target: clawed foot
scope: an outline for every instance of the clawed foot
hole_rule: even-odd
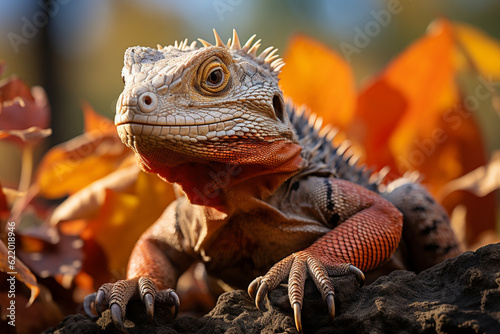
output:
[[[108,308],[110,308],[112,319],[115,325],[123,332],[127,332],[124,325],[126,307],[129,301],[139,297],[146,306],[148,321],[152,321],[154,316],[154,308],[155,302],[170,305],[174,307],[174,317],[176,317],[179,309],[180,304],[179,297],[173,289],[167,289],[158,291],[153,281],[148,277],[137,278],[117,281],[116,283],[107,283],[102,285],[97,292],[86,296],[83,303],[84,309],[88,316],[94,318],[98,317]]]
[[[336,276],[341,276],[354,274],[362,287],[365,277],[362,271],[353,265],[339,261],[332,261],[332,259],[324,260],[307,250],[293,254],[282,260],[272,267],[265,276],[258,277],[250,283],[248,290],[249,294],[255,301],[256,306],[260,310],[264,310],[264,302],[265,296],[282,282],[288,278],[288,293],[290,301],[294,311],[295,324],[298,331],[302,331],[301,311],[303,302],[305,281],[308,274],[312,278],[326,303],[328,308],[328,313],[332,319],[335,315],[334,290],[329,275]]]

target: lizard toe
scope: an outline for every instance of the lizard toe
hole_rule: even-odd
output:
[[[361,287],[364,285],[365,281],[365,276],[363,272],[358,268],[352,265],[350,265],[348,269],[350,273],[354,274],[356,277]]]
[[[147,318],[148,322],[152,322],[154,317],[154,298],[152,294],[150,293],[146,293],[143,298],[143,301],[146,307],[147,314]]]
[[[248,293],[250,297],[254,300],[256,299],[257,292],[261,282],[262,278],[262,276],[260,276],[256,278],[249,284],[248,289]]]
[[[124,333],[128,333],[124,325],[123,318],[124,309],[123,311],[118,303],[113,303],[110,308],[110,309],[112,320],[115,325],[120,331]]]
[[[154,305],[155,297],[157,290],[156,286],[152,279],[148,277],[141,277],[138,279],[139,291],[140,297],[146,307],[147,315],[148,322],[152,322],[154,315]]]
[[[96,293],[94,303],[94,307],[96,312],[98,316],[101,316],[103,312],[107,309],[109,304],[109,300],[113,284],[111,283],[106,283],[101,286]]]
[[[83,306],[86,313],[90,318],[97,318],[98,316],[95,311],[95,302],[97,293],[93,293],[88,295],[84,298]]]
[[[266,281],[262,281],[260,285],[255,298],[255,303],[257,308],[261,311],[265,311],[266,309],[264,304],[265,298],[265,297],[268,293],[270,290],[268,283]]]
[[[155,299],[157,303],[169,305],[173,307],[173,317],[176,318],[178,314],[180,306],[180,299],[174,289],[165,289],[157,292]]]

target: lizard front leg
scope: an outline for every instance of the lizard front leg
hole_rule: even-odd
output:
[[[299,332],[302,328],[301,319],[301,311],[304,294],[304,286],[307,275],[311,276],[329,307],[329,313],[333,317],[335,313],[334,298],[334,291],[329,276],[339,276],[351,274],[355,274],[360,281],[364,280],[363,271],[374,269],[388,259],[396,249],[400,241],[402,230],[402,214],[389,202],[377,194],[353,183],[343,180],[331,178],[316,178],[307,184],[311,199],[323,216],[334,225],[338,225],[307,248],[303,250],[292,254],[279,262],[270,269],[267,274],[254,280],[249,287],[249,293],[255,300],[257,307],[261,310],[264,296],[280,283],[288,278],[288,291],[290,302],[293,307],[296,326]]]
[[[182,252],[178,243],[180,236],[176,233],[168,233],[174,229],[170,226],[177,224],[175,211],[177,206],[174,201],[156,223],[142,235],[132,251],[128,266],[126,279],[104,284],[96,292],[85,297],[84,304],[84,309],[89,316],[93,316],[92,305],[99,316],[106,308],[110,308],[112,318],[115,325],[122,331],[126,332],[124,325],[126,306],[131,300],[140,298],[145,305],[149,321],[153,320],[155,303],[169,305],[174,307],[174,317],[176,316],[180,305],[179,298],[174,290],[179,277],[189,266],[194,260]]]

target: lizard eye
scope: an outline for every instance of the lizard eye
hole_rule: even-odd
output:
[[[229,80],[230,72],[222,61],[218,57],[213,57],[208,60],[203,67],[200,85],[206,91],[212,93],[216,93],[222,91],[226,87]]]
[[[224,80],[224,74],[222,70],[218,68],[216,68],[209,74],[207,80],[206,79],[206,84],[212,86],[217,86],[221,84]]]

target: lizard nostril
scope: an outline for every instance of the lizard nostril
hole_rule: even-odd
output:
[[[150,92],[146,92],[141,95],[138,100],[138,104],[141,111],[147,113],[151,112],[156,109],[158,102],[157,98],[154,94]]]

